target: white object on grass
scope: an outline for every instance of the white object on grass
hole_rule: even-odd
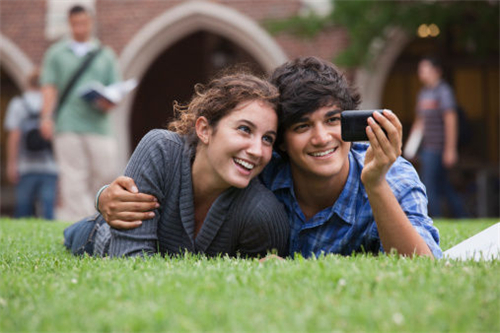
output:
[[[500,222],[492,226],[469,238],[444,252],[443,257],[447,259],[454,259],[465,260],[472,259],[476,261],[485,260],[492,260],[500,258]]]

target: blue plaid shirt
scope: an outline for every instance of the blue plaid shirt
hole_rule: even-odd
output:
[[[377,253],[383,250],[371,207],[364,187],[360,178],[368,145],[363,143],[354,143],[349,153],[349,161],[350,165],[348,178],[344,188],[334,205],[319,212],[307,221],[297,201],[294,191],[290,165],[276,153],[271,161],[261,175],[262,182],[271,190],[284,205],[288,215],[291,227],[290,244],[290,254],[300,253],[305,257],[329,253],[349,255],[355,252],[366,252]],[[421,182],[416,171],[408,161],[400,157],[392,166],[385,177],[402,208],[411,223],[427,244],[436,258],[442,258],[442,252],[439,246],[439,234],[427,212],[427,198],[424,186]]]

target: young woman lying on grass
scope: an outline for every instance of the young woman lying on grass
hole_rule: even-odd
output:
[[[138,229],[118,230],[109,227],[100,214],[75,223],[64,231],[65,246],[75,254],[108,255],[115,257],[160,253],[171,255],[187,251],[212,256],[220,254],[251,256],[259,256],[275,250],[282,256],[287,254],[289,227],[285,211],[274,195],[255,178],[270,160],[277,130],[277,89],[269,83],[249,74],[234,74],[212,80],[206,87],[197,84],[192,101],[185,107],[174,105],[177,119],[169,125],[169,130],[154,130],[145,135],[134,152],[126,168],[125,175],[134,179],[140,192],[154,195],[158,200],[158,206],[151,218],[142,222]]]

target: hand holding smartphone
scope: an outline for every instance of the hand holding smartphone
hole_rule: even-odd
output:
[[[360,141],[369,141],[369,140],[366,134],[366,128],[368,125],[367,119],[372,116],[375,111],[377,111],[383,115],[383,109],[380,110],[346,110],[341,113],[341,134],[342,140],[347,142]]]

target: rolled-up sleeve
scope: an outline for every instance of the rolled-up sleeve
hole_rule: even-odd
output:
[[[423,186],[414,186],[409,188],[403,193],[399,199],[400,205],[407,216],[410,222],[429,247],[435,258],[442,258],[442,251],[439,245],[439,231],[433,224],[433,220],[428,216],[427,207],[428,200]]]

